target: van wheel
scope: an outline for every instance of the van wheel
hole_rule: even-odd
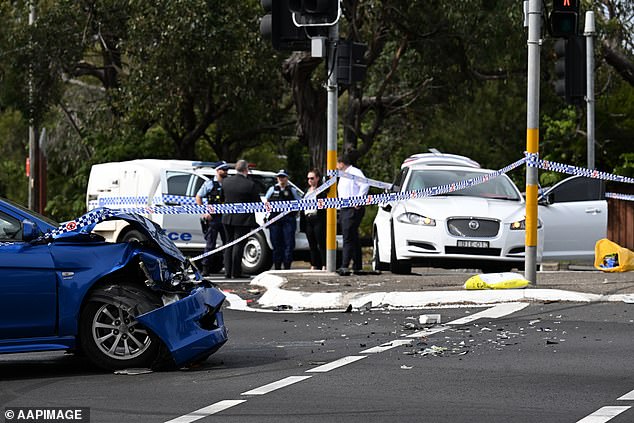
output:
[[[121,239],[121,242],[132,242],[134,241],[141,242],[147,239],[142,233],[136,230],[129,230],[131,231],[127,231]]]
[[[265,236],[261,230],[247,239],[244,248],[242,262],[242,272],[248,274],[258,274],[270,269],[272,264],[272,253],[269,247]]]

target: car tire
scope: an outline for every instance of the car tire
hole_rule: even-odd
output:
[[[394,238],[394,228],[392,223],[391,225],[391,238],[390,261],[390,271],[395,274],[411,274],[411,270],[412,268],[410,260],[398,260],[396,257],[396,252]]]
[[[93,364],[102,369],[110,371],[121,369],[138,367],[159,368],[168,366],[171,361],[168,351],[160,339],[136,321],[137,316],[163,306],[160,298],[145,290],[126,284],[114,284],[96,289],[90,294],[80,314],[79,331],[79,341],[82,351]]]
[[[147,239],[142,233],[136,230],[128,230],[121,238],[121,242],[131,242],[136,241],[141,242]]]
[[[379,251],[379,242],[377,232],[376,234],[376,230],[373,235],[373,250],[372,263],[372,267],[374,271],[380,271],[389,270],[389,264],[385,262],[380,262]]]
[[[252,275],[261,273],[270,269],[272,264],[272,252],[267,242],[265,234],[261,231],[260,231],[247,238],[244,248],[242,262],[242,271],[243,273]]]

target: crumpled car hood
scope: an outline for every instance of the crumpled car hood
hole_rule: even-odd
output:
[[[149,243],[160,249],[166,254],[182,262],[186,260],[185,256],[181,253],[172,240],[168,238],[163,229],[157,224],[141,215],[133,213],[122,213],[112,210],[103,208],[101,209],[96,209],[90,212],[91,216],[100,215],[100,219],[74,230],[54,235],[53,240],[61,240],[69,242],[87,242],[94,241],[85,236],[93,231],[97,223],[102,221],[119,219],[127,222],[136,230],[145,235]]]

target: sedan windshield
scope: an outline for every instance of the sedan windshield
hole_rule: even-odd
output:
[[[419,170],[414,170],[407,184],[406,191],[421,190],[427,188],[447,185],[468,179],[482,177],[484,173],[464,170],[444,170],[423,169]],[[445,194],[449,196],[468,196],[519,201],[521,197],[511,181],[506,177],[502,175],[486,182],[460,190]]]

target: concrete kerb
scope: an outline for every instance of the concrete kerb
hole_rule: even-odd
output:
[[[283,312],[320,311],[341,311],[351,307],[355,309],[367,309],[371,308],[394,309],[430,308],[454,305],[482,306],[507,302],[552,302],[559,301],[584,303],[599,302],[619,302],[634,303],[634,294],[614,294],[606,295],[586,293],[556,289],[531,288],[523,289],[491,290],[479,290],[475,291],[461,290],[393,292],[315,292],[293,291],[282,288],[288,282],[285,276],[294,273],[306,273],[311,271],[301,270],[273,271],[265,272],[255,277],[249,284],[265,288],[266,292],[257,300],[258,308],[249,307],[246,302],[235,295],[228,295],[229,308],[256,311]]]

